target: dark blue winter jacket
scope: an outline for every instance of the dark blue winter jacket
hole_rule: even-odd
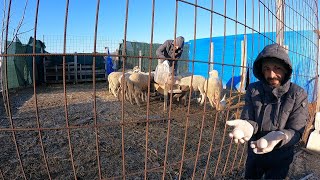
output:
[[[245,98],[245,105],[241,115],[241,119],[247,120],[254,126],[254,134],[251,140],[257,140],[271,131],[277,131],[279,130],[285,133],[288,137],[288,139],[281,142],[276,147],[271,154],[277,153],[277,151],[282,152],[280,149],[293,149],[293,147],[300,139],[304,130],[308,117],[307,98],[307,94],[304,89],[290,81],[292,73],[292,66],[288,55],[285,49],[276,44],[272,44],[265,47],[263,51],[259,54],[254,63],[253,68],[253,72],[259,81],[251,84],[248,87]],[[281,62],[288,71],[281,86],[276,88],[271,87],[266,81],[262,72],[262,62],[271,58],[276,58]],[[253,151],[250,147],[248,150]]]

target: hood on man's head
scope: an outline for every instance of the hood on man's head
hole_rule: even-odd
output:
[[[181,48],[182,50],[184,46],[184,37],[180,36],[176,38],[176,40],[175,44]]]
[[[278,44],[270,44],[272,45],[267,45],[259,54],[256,59],[253,65],[253,73],[255,77],[261,81],[262,81],[264,80],[264,76],[262,72],[262,62],[264,62],[270,60],[277,60],[284,65],[284,66],[288,71],[288,73],[287,73],[283,83],[287,82],[291,77],[292,73],[292,65],[289,57],[288,54],[284,48]]]

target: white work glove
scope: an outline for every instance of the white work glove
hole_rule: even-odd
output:
[[[256,141],[252,141],[250,147],[253,148],[253,152],[257,154],[264,154],[272,151],[274,148],[280,141],[288,139],[288,136],[284,133],[280,131],[272,131],[268,133],[268,134]]]
[[[158,65],[163,63],[164,61],[164,59],[158,59]]]
[[[247,121],[245,120],[238,119],[234,120],[226,121],[226,124],[235,128],[233,130],[230,134],[229,132],[229,137],[234,139],[234,142],[237,143],[240,141],[240,143],[244,143],[244,142],[249,140],[252,137],[254,129],[252,125]]]

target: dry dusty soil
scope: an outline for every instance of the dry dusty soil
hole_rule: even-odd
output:
[[[0,103],[0,179],[34,179],[49,179],[49,174],[52,179],[100,179],[121,179],[124,172],[127,179],[144,179],[144,169],[148,168],[147,179],[161,179],[164,173],[166,179],[177,179],[180,174],[182,179],[200,179],[205,175],[206,179],[241,179],[243,175],[243,168],[245,157],[245,147],[233,144],[227,136],[229,128],[225,126],[226,119],[236,118],[240,111],[236,109],[229,109],[218,112],[207,104],[206,108],[197,104],[196,100],[192,99],[189,105],[185,106],[179,102],[174,101],[170,107],[171,111],[164,113],[163,108],[163,100],[152,92],[149,103],[143,103],[141,107],[126,102],[122,103],[109,92],[106,83],[96,83],[95,90],[90,82],[82,84],[67,84],[65,97],[62,84],[42,86],[37,88],[35,96],[32,88],[26,88],[10,91],[10,106],[11,118],[7,118],[1,98]],[[320,155],[302,149],[301,146],[297,146],[295,159],[290,170],[289,179],[320,179]],[[230,107],[235,104],[229,101]],[[183,167],[180,172],[181,162]],[[166,171],[164,172],[164,161]]]

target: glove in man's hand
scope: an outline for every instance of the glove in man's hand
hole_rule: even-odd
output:
[[[264,154],[272,151],[274,148],[280,141],[285,140],[288,138],[286,134],[280,131],[272,131],[268,133],[268,134],[256,141],[252,141],[250,146],[253,148],[253,152],[257,154]]]
[[[244,143],[244,142],[249,140],[252,137],[254,129],[252,125],[247,121],[245,120],[238,119],[234,120],[226,121],[226,124],[235,128],[233,130],[230,134],[229,132],[229,137],[234,139],[234,142],[237,143],[240,141],[240,143]]]

